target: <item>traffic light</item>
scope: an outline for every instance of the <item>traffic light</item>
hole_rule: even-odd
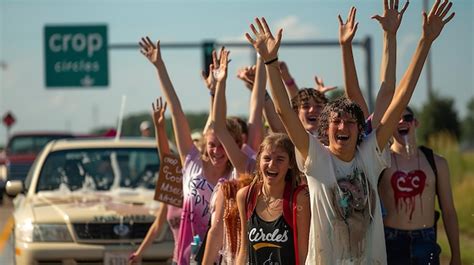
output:
[[[214,50],[215,42],[213,41],[205,41],[202,43],[203,59],[203,69],[207,76],[209,73],[208,74],[209,69],[209,66],[212,62],[212,51]]]

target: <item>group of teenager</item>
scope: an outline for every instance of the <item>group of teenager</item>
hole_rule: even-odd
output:
[[[374,110],[370,113],[359,86],[352,50],[352,41],[357,31],[356,8],[352,7],[345,22],[339,15],[339,38],[343,63],[345,96],[329,102],[324,93],[335,88],[325,86],[320,78],[315,78],[316,88],[298,88],[287,67],[277,56],[283,34],[282,28],[273,34],[264,18],[256,18],[245,36],[257,54],[257,65],[240,69],[238,76],[251,91],[248,122],[226,116],[226,85],[230,52],[223,47],[219,52],[214,51],[212,63],[202,77],[210,95],[210,114],[200,142],[193,141],[189,125],[162,58],[159,41],[155,43],[145,36],[140,42],[141,52],[156,68],[164,100],[160,97],[152,107],[159,155],[171,154],[165,130],[165,110],[170,109],[178,155],[182,164],[183,206],[179,208],[169,205],[162,207],[142,244],[130,257],[131,264],[138,260],[164,224],[168,222],[175,240],[173,264],[439,264],[440,247],[436,242],[435,198],[438,198],[451,252],[450,264],[460,264],[459,236],[457,219],[452,197],[447,161],[427,148],[416,146],[415,133],[418,122],[408,104],[415,88],[431,46],[454,15],[451,2],[437,0],[429,13],[423,13],[421,37],[406,71],[396,87],[396,34],[409,3],[399,8],[399,0],[383,0],[383,14],[373,16],[383,29],[383,50],[380,77],[380,86]],[[265,131],[264,120],[270,129]],[[267,82],[271,93],[266,92]]]

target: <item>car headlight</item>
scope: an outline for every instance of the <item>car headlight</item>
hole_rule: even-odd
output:
[[[62,224],[40,224],[24,223],[16,226],[17,232],[16,230],[18,240],[26,242],[71,242],[73,241],[70,233],[66,225]]]

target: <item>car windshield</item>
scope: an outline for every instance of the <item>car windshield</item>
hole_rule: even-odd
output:
[[[54,152],[50,153],[43,164],[36,188],[36,192],[43,191],[63,190],[76,191],[106,191],[118,188],[135,188],[142,187],[148,189],[154,189],[159,167],[159,159],[155,148],[111,148],[109,149],[91,149],[71,150]]]
[[[68,138],[73,137],[69,135],[31,135],[25,136],[21,136],[16,136],[11,139],[8,148],[8,152],[11,154],[37,154],[49,141],[57,139]]]

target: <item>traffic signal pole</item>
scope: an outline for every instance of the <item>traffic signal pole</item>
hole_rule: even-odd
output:
[[[164,49],[202,49],[202,68],[207,74],[209,67],[209,65],[212,61],[212,50],[216,47],[224,46],[228,48],[238,47],[239,48],[253,48],[246,42],[220,42],[213,40],[206,40],[202,42],[191,43],[160,43],[160,47]],[[373,76],[372,63],[373,59],[372,48],[372,40],[370,36],[368,36],[361,41],[355,40],[352,43],[354,47],[358,47],[363,49],[365,54],[365,65],[366,81],[368,104],[369,110],[373,112],[374,102],[372,80]],[[326,41],[285,41],[281,43],[280,47],[334,47],[339,48],[339,40],[328,40]],[[109,49],[137,49],[140,47],[136,44],[108,44]],[[252,52],[251,61],[256,62],[256,54]]]

